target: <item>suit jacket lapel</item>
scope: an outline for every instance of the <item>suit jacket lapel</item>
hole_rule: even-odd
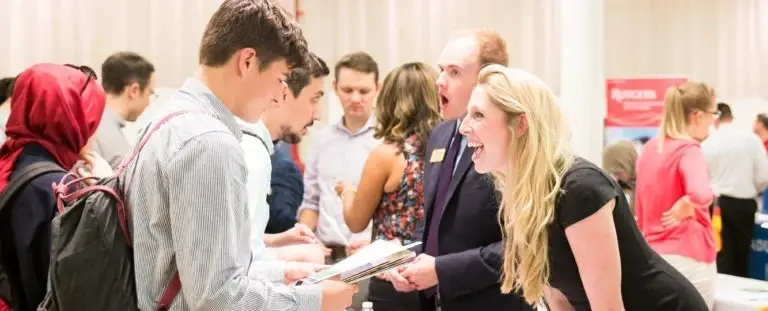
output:
[[[445,212],[447,206],[455,192],[459,184],[462,180],[464,176],[468,171],[472,163],[471,157],[473,152],[474,152],[474,148],[466,147],[458,160],[459,161],[448,188],[447,197],[445,201],[446,206],[443,207],[442,211]],[[442,214],[438,216],[442,218]]]
[[[441,136],[436,144],[437,148],[430,150],[425,159],[428,161],[425,173],[425,180],[427,181],[425,184],[425,207],[427,208],[426,212],[430,215],[434,205],[438,182],[441,167],[443,163],[442,162],[430,163],[431,153],[435,150],[444,148],[447,149],[452,135],[453,126],[448,128],[450,129],[440,133]]]

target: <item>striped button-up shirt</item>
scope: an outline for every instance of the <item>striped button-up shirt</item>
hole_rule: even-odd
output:
[[[195,112],[176,116],[156,131],[121,179],[125,188],[126,202],[129,209],[134,243],[135,274],[139,308],[146,311],[155,310],[161,294],[174,272],[178,270],[182,285],[181,291],[174,301],[171,310],[320,310],[321,290],[316,286],[290,287],[282,284],[284,277],[283,270],[274,266],[281,263],[257,262],[251,265],[250,225],[246,191],[247,170],[240,142],[242,132],[233,115],[209,89],[196,79],[188,79],[170,101],[162,107],[159,116],[164,116],[173,111],[184,110]]]

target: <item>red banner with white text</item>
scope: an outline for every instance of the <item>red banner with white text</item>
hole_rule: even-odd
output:
[[[644,78],[606,79],[606,86],[607,110],[605,121],[605,127],[656,127],[660,125],[663,113],[664,101],[664,96],[668,88],[686,82],[688,78],[680,77],[648,77]]]

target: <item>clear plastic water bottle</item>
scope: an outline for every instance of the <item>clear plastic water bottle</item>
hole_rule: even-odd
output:
[[[362,307],[361,311],[374,311],[373,307],[373,303],[369,301],[366,301],[362,303]]]

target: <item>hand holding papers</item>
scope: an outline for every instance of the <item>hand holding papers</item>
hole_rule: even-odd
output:
[[[372,242],[369,240],[360,240],[356,241],[353,241],[349,243],[346,247],[346,252],[347,256],[351,256],[353,255],[359,250],[370,244]]]
[[[319,271],[324,270],[327,266],[322,264],[302,262],[286,262],[284,268],[284,281],[286,285],[291,284],[301,279],[305,278],[318,272]]]
[[[405,267],[400,271],[400,275],[406,279],[412,285],[418,290],[424,290],[432,287],[438,285],[438,280],[435,268],[435,258],[426,254],[421,254],[410,264]]]
[[[355,283],[369,278],[375,275],[403,265],[411,261],[416,256],[412,249],[422,244],[419,241],[406,246],[403,246],[396,242],[390,241],[378,240],[359,250],[353,255],[338,263],[299,282],[306,283],[315,284],[328,279],[337,279],[347,283]]]

